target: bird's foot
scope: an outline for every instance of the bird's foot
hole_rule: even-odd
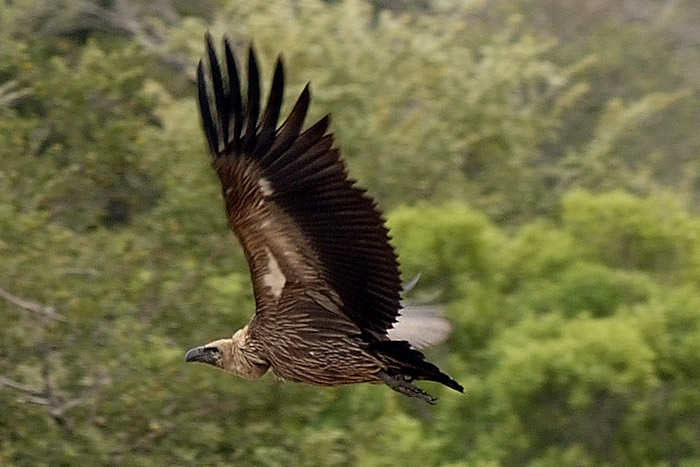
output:
[[[382,371],[378,375],[381,380],[388,386],[394,390],[405,395],[418,398],[432,405],[436,403],[437,399],[420,389],[412,383],[412,379],[404,375],[399,374],[395,375],[390,375]]]

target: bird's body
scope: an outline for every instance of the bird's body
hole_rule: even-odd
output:
[[[325,386],[365,382],[384,382],[397,391],[432,402],[432,398],[410,382],[416,379],[430,379],[462,392],[461,386],[430,363],[406,341],[389,339],[388,334],[399,314],[401,286],[397,258],[389,242],[388,232],[373,200],[347,178],[345,166],[327,131],[328,116],[301,133],[310,97],[307,85],[284,124],[277,128],[284,83],[283,65],[278,61],[266,109],[261,117],[258,67],[252,47],[249,56],[247,99],[243,99],[236,63],[228,41],[224,46],[226,68],[223,74],[210,40],[207,36],[209,71],[200,63],[198,70],[199,101],[204,129],[213,157],[212,166],[221,180],[228,222],[242,245],[250,267],[257,309],[249,324],[229,339],[222,339],[187,352],[187,361],[204,361],[248,379],[262,376],[269,368],[281,379]]]

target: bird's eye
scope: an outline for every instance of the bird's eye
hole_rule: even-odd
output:
[[[220,352],[218,348],[214,347],[207,347],[209,348],[205,348],[205,351],[212,353],[217,354]]]

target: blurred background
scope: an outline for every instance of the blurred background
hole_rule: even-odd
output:
[[[0,0],[0,466],[111,466],[206,465],[299,466],[559,466],[700,466],[700,3],[694,0],[228,0]],[[328,389],[279,382],[271,376],[248,382],[203,365],[184,365],[186,349],[230,334],[249,320],[254,308],[248,268],[224,217],[219,184],[211,170],[195,102],[194,72],[207,29],[216,37],[229,34],[241,58],[252,39],[257,48],[267,89],[275,56],[282,51],[288,69],[287,110],[306,82],[312,81],[311,122],[327,113],[351,172],[385,209],[406,281],[423,273],[407,302],[442,304],[454,327],[451,339],[427,355],[466,387],[465,396],[428,382],[422,386],[441,399],[434,408],[380,386],[360,385]]]

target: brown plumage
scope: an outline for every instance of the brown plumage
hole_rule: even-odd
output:
[[[461,392],[464,388],[429,362],[405,340],[391,340],[388,335],[399,314],[401,286],[397,258],[389,242],[388,232],[374,201],[348,179],[344,163],[328,132],[328,115],[302,133],[311,94],[307,84],[285,122],[277,128],[284,87],[284,73],[281,58],[277,62],[266,107],[262,116],[258,66],[252,46],[248,56],[247,97],[243,98],[236,62],[228,41],[224,41],[224,70],[217,58],[211,39],[207,34],[208,70],[200,60],[197,72],[200,108],[204,130],[213,158],[212,166],[221,180],[228,222],[242,245],[250,267],[257,309],[249,324],[228,339],[221,339],[189,351],[185,360],[209,363],[245,378],[260,378],[269,368],[282,379],[326,386],[364,382],[385,383],[397,391],[431,402],[435,400],[412,384],[412,380],[433,380]]]

